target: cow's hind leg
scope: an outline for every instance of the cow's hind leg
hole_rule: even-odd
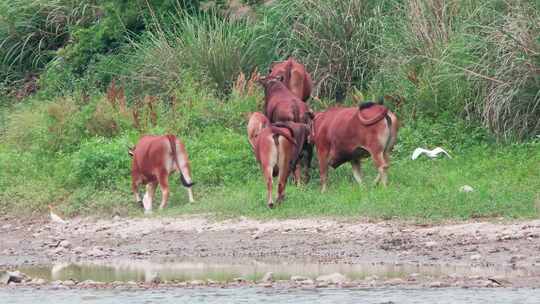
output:
[[[312,162],[313,152],[313,147],[314,146],[310,145],[303,151],[303,156],[300,161],[304,170],[303,183],[308,184],[310,180],[311,160]]]
[[[279,168],[278,185],[278,193],[277,202],[280,203],[284,200],[285,196],[285,190],[287,181],[290,171],[290,162],[292,155],[292,147],[290,143],[284,138],[280,137],[279,151],[278,164]],[[299,166],[296,167],[299,169]]]
[[[145,214],[151,214],[152,212],[152,203],[155,192],[155,191],[157,184],[156,182],[151,182],[146,185],[146,192],[143,199],[143,205],[145,210]]]
[[[269,165],[266,165],[268,166],[262,168],[263,170],[264,177],[266,181],[267,191],[267,205],[269,208],[273,208],[274,204],[272,196],[273,188],[273,170],[274,170],[273,166]]]
[[[362,184],[362,180],[361,163],[361,159],[359,158],[354,160],[353,160],[350,162],[351,164],[353,175],[358,184]]]
[[[321,187],[321,192],[326,192],[327,188],[327,182],[328,162],[328,153],[322,149],[318,149],[317,151],[317,155],[319,162],[320,177]]]
[[[377,186],[381,181],[383,185],[383,186],[387,186],[387,176],[386,172],[388,167],[388,163],[387,163],[383,152],[381,151],[377,151],[377,152],[372,154],[372,157],[376,167],[377,167],[378,173],[378,174],[374,182]]]
[[[135,178],[133,178],[131,188],[135,198],[135,200],[141,207],[143,204],[143,202],[138,191],[140,183],[141,183],[139,179]]]
[[[162,194],[162,198],[161,203],[159,208],[162,209],[166,207],[168,202],[169,197],[169,193],[168,174],[165,172],[160,175],[158,180]]]

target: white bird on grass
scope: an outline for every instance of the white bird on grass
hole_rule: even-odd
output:
[[[413,153],[412,156],[412,160],[414,160],[418,158],[421,154],[425,154],[427,156],[431,158],[435,158],[436,157],[440,154],[442,153],[451,158],[451,157],[445,150],[440,147],[436,147],[435,149],[431,150],[429,150],[421,148],[416,148]]]
[[[52,221],[56,223],[64,224],[68,223],[64,220],[59,216],[53,212],[53,207],[50,205],[48,205],[48,207],[50,211],[50,216]]]

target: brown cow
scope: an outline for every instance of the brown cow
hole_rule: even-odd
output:
[[[289,57],[287,60],[273,64],[270,69],[269,74],[270,77],[281,77],[283,82],[286,86],[293,94],[299,98],[304,101],[308,100],[311,94],[313,83],[312,85],[312,80],[309,74],[306,70],[304,66],[293,58]]]
[[[152,202],[157,184],[159,183],[162,193],[162,199],[160,209],[166,207],[169,195],[168,176],[174,172],[179,171],[182,184],[187,188],[190,202],[194,202],[192,190],[191,188],[193,184],[191,177],[188,155],[182,142],[173,135],[157,136],[148,135],[142,137],[130,153],[133,157],[132,164],[132,190],[135,196],[136,201],[141,203],[141,199],[138,191],[139,184],[146,184],[146,192],[142,201],[146,213],[151,213],[152,209]]]
[[[297,97],[281,82],[282,78],[280,77],[261,77],[259,81],[264,88],[265,94],[264,113],[272,123],[282,121],[291,121],[301,123],[308,123],[312,114],[307,104]]]
[[[267,203],[269,208],[273,208],[274,204],[272,196],[273,177],[278,175],[278,196],[276,202],[279,203],[284,199],[284,194],[287,180],[292,168],[294,167],[302,150],[302,144],[298,143],[304,141],[309,131],[307,125],[290,122],[267,126],[263,129],[255,139],[255,145],[254,150],[256,158],[260,165],[267,184]]]
[[[395,115],[384,106],[370,102],[361,105],[359,108],[355,107],[346,108],[342,107],[335,107],[316,114],[313,123],[312,140],[316,146],[319,161],[322,192],[326,191],[327,183],[327,170],[329,165],[335,168],[346,162],[351,162],[353,174],[358,183],[362,183],[361,164],[361,159],[371,155],[378,170],[378,175],[375,181],[376,185],[381,181],[386,187],[387,181],[386,171],[389,166],[389,154],[396,140],[399,123]]]
[[[285,85],[281,81],[280,77],[264,77],[259,80],[265,90],[265,96],[264,113],[269,118],[271,123],[291,121],[290,122],[302,123],[310,125],[313,114],[307,104],[291,93]],[[301,156],[301,164],[305,171],[304,174],[304,180],[306,184],[309,179],[309,171],[312,155],[312,145],[307,143],[303,147],[303,152]],[[296,168],[295,178],[298,184],[300,184],[300,167]]]
[[[255,148],[255,140],[260,132],[267,126],[271,124],[267,117],[263,114],[259,112],[254,112],[249,114],[249,119],[247,127],[248,138],[249,142],[253,149]]]

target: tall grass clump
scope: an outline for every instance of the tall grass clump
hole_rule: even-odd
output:
[[[191,74],[215,91],[218,96],[226,96],[231,93],[232,86],[240,73],[249,75],[259,66],[263,65],[269,61],[273,48],[269,34],[264,32],[264,21],[261,21],[263,25],[251,23],[248,19],[232,19],[212,12],[189,15],[182,11],[178,11],[170,18],[174,21],[167,25],[161,25],[157,19],[152,31],[139,41],[134,41],[133,46],[136,50],[132,55],[132,65],[128,74],[133,79],[159,87],[174,88],[166,83],[177,85],[180,80],[180,76],[184,74]]]
[[[460,119],[474,128],[485,126],[498,139],[524,139],[538,133],[539,101],[538,59],[539,49],[538,33],[539,15],[530,2],[522,1],[515,5],[505,2],[446,1],[438,0],[411,0],[397,7],[390,19],[385,21],[387,28],[384,32],[377,62],[380,69],[370,85],[370,89],[378,95],[389,94],[402,96],[399,112],[401,118],[411,121],[419,119],[432,122],[454,124]]]
[[[64,0],[37,0],[33,1],[15,0],[13,1],[0,1],[0,78],[18,79],[29,71],[35,71],[44,67],[54,56],[56,50],[64,46],[69,40],[69,30],[71,26],[88,23],[94,20],[97,7],[91,2],[78,0],[74,1]]]
[[[301,0],[299,1],[282,2],[271,9],[268,15],[279,24],[274,29],[276,38],[279,42],[281,57],[294,56],[306,65],[316,83],[316,95],[321,95],[333,98],[342,98],[350,87],[355,86],[363,89],[371,78],[375,68],[373,64],[374,52],[381,26],[381,15],[384,10],[387,1],[375,2],[359,0],[333,0],[323,1]]]
[[[487,71],[491,74],[492,78],[486,81],[486,94],[481,112],[483,116],[484,125],[500,139],[523,139],[540,134],[540,79],[539,75],[540,67],[540,14],[537,7],[525,1],[521,1],[508,6],[508,13],[501,17],[501,24],[487,29],[486,35],[490,51],[483,61]]]

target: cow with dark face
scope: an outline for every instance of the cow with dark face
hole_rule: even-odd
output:
[[[287,60],[275,63],[271,66],[268,77],[272,77],[281,78],[286,87],[296,96],[303,101],[307,101],[310,97],[313,85],[312,80],[309,74],[306,70],[304,66],[293,58],[289,57]]]
[[[157,136],[146,135],[142,137],[133,149],[128,152],[132,155],[132,190],[135,196],[136,201],[141,203],[141,199],[138,190],[140,184],[146,184],[146,191],[142,203],[147,214],[152,212],[152,202],[158,182],[162,192],[162,199],[160,209],[166,207],[169,196],[169,191],[168,176],[174,172],[179,172],[182,184],[187,188],[190,202],[194,202],[192,188],[193,183],[191,179],[190,167],[187,153],[182,142],[173,135]]]
[[[274,208],[274,202],[272,197],[273,181],[273,177],[278,176],[278,196],[276,202],[279,203],[283,201],[285,194],[286,182],[291,171],[295,166],[300,154],[302,150],[302,143],[305,142],[309,132],[308,125],[290,122],[269,125],[262,129],[257,135],[254,140],[254,151],[256,158],[260,165],[267,185],[267,204],[269,208]]]
[[[327,183],[327,171],[329,165],[335,168],[346,162],[351,162],[353,174],[358,183],[362,183],[361,160],[366,157],[371,156],[378,170],[378,175],[375,181],[376,185],[382,181],[383,185],[387,185],[387,176],[386,172],[389,165],[389,154],[396,141],[399,123],[395,115],[382,105],[367,102],[359,107],[335,107],[316,114],[313,123],[312,140],[316,147],[319,162],[322,191],[326,191]]]
[[[259,80],[265,91],[265,96],[264,113],[271,123],[284,122],[292,122],[305,124],[309,126],[314,115],[307,104],[293,94],[289,90],[282,82],[280,77],[264,77]],[[300,183],[300,164],[304,169],[304,182],[309,181],[309,170],[311,162],[313,148],[310,143],[304,142],[302,151],[300,155],[300,160],[299,165],[296,169],[295,176],[297,183]]]

